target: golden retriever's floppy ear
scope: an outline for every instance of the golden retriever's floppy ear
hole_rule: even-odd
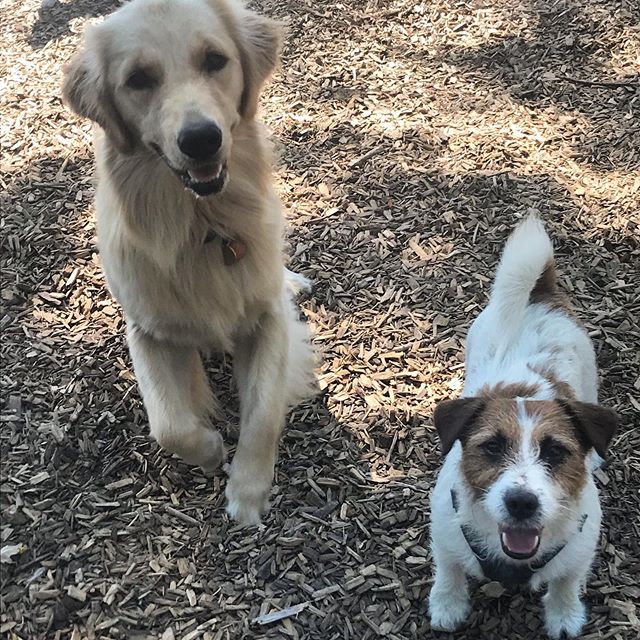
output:
[[[84,49],[77,53],[65,69],[63,84],[63,96],[65,101],[76,113],[93,121],[100,125],[117,149],[124,153],[132,152],[134,144],[134,138],[131,131],[122,118],[115,105],[112,93],[106,82],[106,65],[101,58],[96,38],[88,34]]]
[[[618,417],[615,411],[596,404],[574,401],[561,401],[560,404],[573,423],[586,449],[593,447],[600,457],[604,458],[608,447],[616,431],[618,424]]]
[[[484,399],[471,397],[440,402],[436,407],[434,414],[434,425],[438,433],[441,443],[442,456],[447,455],[451,449],[455,441],[459,439],[465,430],[480,414],[484,410],[485,404]]]
[[[281,24],[271,19],[256,14],[251,11],[244,9],[239,12],[237,19],[239,35],[239,45],[244,79],[244,86],[240,104],[240,114],[247,119],[251,119],[255,116],[258,105],[258,99],[263,85],[275,68],[278,62],[282,44],[283,34],[283,28]]]

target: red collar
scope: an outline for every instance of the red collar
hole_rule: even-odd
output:
[[[246,255],[247,247],[245,243],[238,239],[227,240],[223,238],[222,245],[222,250],[223,260],[226,266],[231,266],[237,263]]]
[[[237,238],[229,239],[222,237],[212,229],[209,229],[205,237],[203,244],[207,244],[211,242],[217,237],[221,237],[222,242],[221,247],[223,261],[226,266],[231,266],[243,259],[246,254],[247,246],[244,242]]]

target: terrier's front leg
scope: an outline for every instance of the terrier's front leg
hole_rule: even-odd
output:
[[[436,630],[453,631],[461,626],[468,616],[471,609],[467,579],[464,570],[459,564],[440,560],[436,560],[434,585],[429,596],[429,610],[431,621],[431,627]]]
[[[544,597],[545,625],[549,636],[555,639],[561,637],[563,633],[572,638],[578,636],[587,620],[586,606],[580,601],[580,591],[584,580],[584,576],[570,576],[551,580],[549,584],[548,590]]]

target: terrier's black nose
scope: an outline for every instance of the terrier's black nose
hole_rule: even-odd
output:
[[[504,501],[508,512],[515,520],[526,520],[533,517],[539,509],[539,499],[535,494],[527,490],[518,488],[519,489],[511,489],[505,494]]]
[[[222,143],[222,133],[219,127],[213,121],[203,121],[184,126],[179,133],[177,142],[180,150],[186,155],[195,160],[204,161],[212,159],[219,149]]]

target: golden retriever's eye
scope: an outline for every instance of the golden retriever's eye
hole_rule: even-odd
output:
[[[141,68],[137,68],[132,71],[128,77],[125,84],[128,88],[136,90],[144,90],[153,88],[157,83],[157,79],[146,70]]]
[[[224,68],[228,62],[228,58],[221,54],[210,51],[205,54],[202,66],[202,70],[206,73],[210,74],[220,70]]]

